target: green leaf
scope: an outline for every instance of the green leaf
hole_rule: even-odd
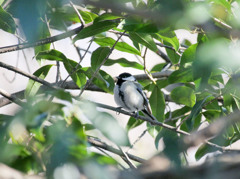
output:
[[[197,161],[203,157],[203,156],[209,152],[208,146],[205,144],[204,144],[200,146],[195,154],[195,158]]]
[[[0,29],[1,29],[7,32],[14,34],[16,30],[16,25],[14,21],[14,20],[11,15],[7,12],[0,6]]]
[[[169,83],[182,83],[191,82],[193,81],[192,68],[180,68],[180,69],[175,71],[170,75],[168,79]]]
[[[31,97],[35,95],[38,91],[41,85],[41,84],[31,79],[30,79],[27,85],[25,92],[25,98]],[[47,75],[49,71],[53,65],[46,65],[40,68],[36,71],[33,74],[33,75],[42,79],[46,79],[45,78]]]
[[[162,129],[161,128],[160,126],[154,126],[149,123],[147,123],[147,129],[149,134],[154,138],[156,138],[156,136],[160,133],[158,132]]]
[[[128,60],[124,58],[119,58],[121,59],[108,59],[104,64],[104,66],[110,66],[116,64],[118,64],[124,67],[128,67],[135,68],[141,70],[145,69],[144,68],[143,66],[136,62],[128,61]]]
[[[178,51],[179,47],[179,41],[177,37],[176,36],[175,32],[173,31],[166,31],[162,33],[160,32],[156,34],[163,40],[163,41],[169,43],[167,44],[171,44],[175,50],[176,51]]]
[[[164,113],[165,109],[165,101],[164,96],[162,92],[158,87],[159,86],[155,86],[150,97],[149,101],[151,105],[152,110],[152,114],[160,121],[164,121],[165,117]]]
[[[95,127],[97,129],[105,136],[116,144],[122,146],[129,145],[129,142],[126,131],[121,127],[120,127],[118,123],[114,117],[108,113],[104,112],[99,112],[94,104],[89,102],[82,102],[84,103],[80,104],[80,108],[81,110],[88,119],[91,120],[91,121]]]
[[[143,22],[143,20],[139,18],[136,18],[130,17],[126,19],[122,22],[123,28],[123,29],[129,32],[146,33],[154,33],[158,32],[158,29],[156,25],[151,22],[147,21]]]
[[[115,85],[113,78],[108,74],[102,70],[100,70],[97,74],[93,80],[93,84],[94,84],[103,90],[109,93],[113,93],[114,85],[115,87],[114,83]],[[85,71],[85,75],[90,79],[91,78],[93,73],[94,73],[93,69],[90,67],[84,67],[86,68],[81,68]]]
[[[127,124],[126,127],[127,131],[131,130],[131,129],[135,128],[140,125],[145,121],[141,120],[138,120],[133,117],[129,117],[131,118],[129,119]]]
[[[94,23],[100,22],[108,20],[112,20],[124,18],[122,16],[118,16],[110,13],[105,13],[97,17],[94,21]]]
[[[42,22],[40,23],[39,24],[38,29],[37,36],[39,39],[43,39],[51,36],[51,35],[48,28],[46,23]],[[46,44],[34,47],[34,50],[36,56],[39,52],[44,51],[50,50],[51,43],[48,43]]]
[[[66,60],[68,61],[64,61],[64,66],[68,73],[79,88],[80,88],[85,85],[87,81],[86,77],[84,69],[83,71],[80,64],[79,66],[78,63],[72,60],[68,59]]]
[[[164,88],[169,85],[168,79],[160,79],[156,81],[158,88],[160,89]]]
[[[159,64],[158,64],[154,66],[153,67],[151,70],[151,72],[160,72],[166,65],[166,63],[161,63]]]
[[[129,53],[141,56],[141,55],[140,51],[139,51],[133,47],[124,42],[117,42],[117,43],[114,48],[120,51]],[[95,42],[99,45],[105,47],[112,47],[115,43],[116,41],[113,39],[109,37],[105,37],[103,38],[95,38],[94,41]]]
[[[196,97],[194,93],[194,90],[188,87],[184,86],[179,86],[181,87],[177,87],[172,90],[170,95],[172,100],[176,102],[176,103],[183,104],[190,107],[193,107],[196,102]]]
[[[130,39],[133,41],[135,41],[145,46],[154,52],[157,52],[158,50],[158,49],[152,37],[151,36],[151,35],[143,33],[139,33],[131,32],[128,34],[130,35]]]
[[[97,22],[90,26],[83,29],[78,33],[76,37],[74,37],[73,42],[76,42],[78,40],[93,36],[98,34],[109,30],[117,26],[118,24],[117,22],[113,21],[100,21],[102,22]]]
[[[72,97],[70,93],[66,91],[62,90],[56,90],[58,91],[54,91],[46,92],[54,96],[59,99],[67,101],[71,103],[72,103]]]
[[[92,54],[91,59],[91,66],[93,70],[95,70],[99,67],[100,67],[101,64],[109,54],[110,52],[110,48],[106,47],[99,47],[99,48],[95,50]]]
[[[192,45],[189,47],[183,52],[180,64],[183,65],[186,63],[192,62],[196,59],[195,58],[196,51],[198,44],[197,42],[196,44]]]
[[[168,56],[173,64],[178,64],[178,63],[180,59],[180,57],[174,50],[166,48],[166,51]],[[169,43],[164,43],[167,45],[169,45]]]
[[[83,124],[85,130],[87,131],[97,129],[93,126],[95,125],[89,124]]]
[[[64,54],[61,52],[53,49],[49,51],[39,52],[36,57],[37,60],[47,60],[56,61],[60,61],[64,62],[68,60]]]
[[[190,114],[188,118],[187,119],[186,123],[189,130],[193,130],[191,129],[193,128],[196,117],[198,116],[201,111],[203,106],[208,98],[212,96],[208,96],[206,97],[202,100],[201,101],[197,101],[195,105],[194,105]]]

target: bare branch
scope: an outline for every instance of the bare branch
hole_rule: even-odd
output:
[[[89,136],[88,139],[88,143],[89,143],[93,146],[95,146],[111,152],[124,157],[124,156],[120,150],[113,147],[99,140]],[[135,161],[141,163],[145,162],[145,160],[139,157],[135,156],[131,154],[126,153],[130,159]]]
[[[69,81],[65,82],[63,86],[61,86],[61,85],[63,81],[59,81],[58,83],[51,83],[52,86],[58,86],[60,85],[63,89],[78,90],[79,90],[79,87],[73,81]],[[158,78],[167,77],[173,72],[171,71],[166,71],[162,72],[152,73],[152,75],[154,78]],[[87,90],[99,92],[105,92],[100,88],[95,85],[91,84],[85,89]],[[2,107],[12,102],[10,101],[5,98],[0,98],[0,107]],[[24,97],[24,90],[17,92],[13,94],[12,95],[18,98],[23,99]],[[147,75],[143,74],[139,75],[134,75],[137,80],[141,80],[148,79]],[[41,86],[40,91],[42,90],[42,91],[46,90],[46,86]],[[165,96],[168,101],[170,100],[169,96]],[[114,78],[115,80],[117,79],[115,78]]]
[[[195,146],[200,144],[205,141],[210,139],[218,135],[231,125],[235,123],[240,121],[240,111],[235,111],[235,112],[227,116],[220,117],[220,118],[216,120],[211,124],[207,127],[199,131],[194,132],[194,133],[189,136],[184,137],[183,142],[186,147]],[[223,150],[227,150],[224,148],[223,146]]]
[[[19,44],[9,46],[1,47],[0,50],[0,54],[3,53],[12,52],[10,51],[15,51],[27,48],[38,46],[54,42],[74,35],[78,33],[83,29],[83,26],[81,26],[66,32],[65,32],[61,34],[53,36],[48,38],[42,39],[36,42],[31,42]],[[93,24],[92,22],[87,24],[84,27],[87,27],[92,25]]]
[[[52,89],[60,89],[59,87],[55,86],[48,82],[44,80],[33,75],[27,73],[18,68],[12,66],[4,63],[0,62],[0,67],[7,69],[11,71],[13,71],[22,75],[29,78],[42,84]]]
[[[99,66],[92,75],[91,77],[84,87],[81,91],[79,95],[79,97],[83,94],[84,90],[92,83],[92,81],[95,77],[104,63],[105,63],[111,54],[115,47],[117,43],[120,39],[121,39],[122,35],[126,32],[124,31],[115,42],[110,50],[109,54],[108,54],[104,60],[103,60]]]
[[[23,102],[17,98],[13,95],[8,94],[8,93],[3,90],[0,89],[0,95],[1,95],[8,99],[8,100],[13,102],[19,105],[20,106],[21,106],[25,103]],[[0,100],[1,103],[2,99],[2,97]]]

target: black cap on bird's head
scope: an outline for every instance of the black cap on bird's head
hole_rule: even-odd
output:
[[[127,81],[136,81],[135,77],[130,74],[131,73],[123,72],[125,73],[121,73],[117,78],[118,79],[117,82],[118,86],[119,85],[124,82]]]

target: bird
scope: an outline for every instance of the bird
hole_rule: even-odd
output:
[[[121,108],[138,115],[138,111],[142,111],[144,115],[152,120],[157,120],[152,114],[152,110],[151,110],[149,102],[142,88],[141,84],[139,84],[134,76],[129,73],[125,72],[120,74],[117,78],[117,80],[116,84],[114,88],[114,99],[117,105]]]

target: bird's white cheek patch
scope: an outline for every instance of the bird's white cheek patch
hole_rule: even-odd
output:
[[[129,81],[135,81],[135,78],[132,76],[128,77],[122,79],[124,80]]]

